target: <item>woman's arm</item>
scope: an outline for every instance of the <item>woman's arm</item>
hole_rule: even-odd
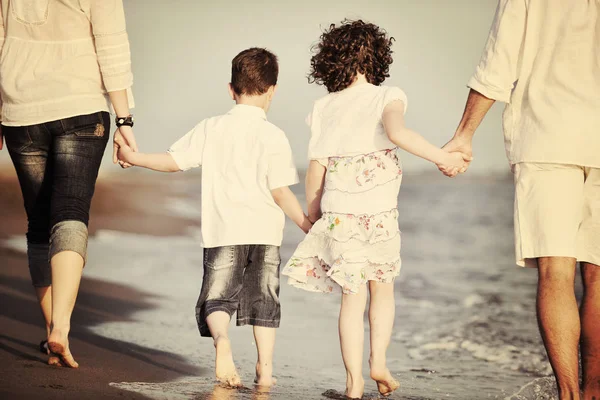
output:
[[[383,113],[383,122],[386,133],[389,139],[399,147],[408,152],[450,170],[459,170],[465,166],[465,161],[469,161],[471,157],[458,153],[449,153],[437,147],[430,143],[422,136],[416,132],[409,129],[405,126],[404,113],[404,103],[401,101],[393,101],[386,106]]]
[[[325,167],[315,160],[311,160],[307,172],[305,184],[307,204],[308,204],[308,216],[311,221],[316,221],[320,218],[322,213],[320,205],[321,201],[325,175],[326,171]]]
[[[312,224],[304,213],[301,206],[293,192],[286,186],[271,190],[271,193],[275,202],[292,221],[306,233],[311,229]]]
[[[108,92],[109,96],[117,117],[126,117],[130,115],[130,111],[128,94],[126,89],[116,91]],[[135,138],[132,127],[126,126],[122,126],[115,131],[113,143],[113,163],[117,164],[118,160],[117,154],[119,147],[117,143],[119,136],[124,139],[127,145],[134,151],[138,151],[138,147]]]

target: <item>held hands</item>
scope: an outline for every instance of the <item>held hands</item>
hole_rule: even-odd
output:
[[[454,155],[454,160],[457,161],[459,157],[462,164],[459,168],[454,168],[444,164],[438,164],[438,169],[447,176],[452,178],[467,171],[473,159],[472,154],[472,143],[470,138],[463,137],[455,135],[442,149],[449,153]],[[446,162],[450,164],[450,161]]]
[[[137,152],[138,148],[132,128],[128,126],[122,126],[116,130],[113,136],[113,164],[119,163],[120,166],[125,169],[133,166],[121,157],[125,156],[132,152]]]
[[[468,163],[472,161],[472,157],[457,151],[453,152],[448,152],[443,163],[441,164],[436,164],[442,173],[449,177],[454,177],[459,173],[464,172],[468,167]]]

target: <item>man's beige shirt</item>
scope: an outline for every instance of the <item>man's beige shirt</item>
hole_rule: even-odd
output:
[[[488,40],[480,63],[468,86],[489,98],[508,103],[503,116],[506,150],[511,164],[522,162],[537,162],[571,164],[600,168],[600,0],[500,0]]]

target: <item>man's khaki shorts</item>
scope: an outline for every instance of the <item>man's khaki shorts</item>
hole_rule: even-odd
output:
[[[573,165],[542,163],[520,163],[513,166],[516,189],[514,213],[515,225],[516,259],[518,265],[528,267],[537,267],[537,257],[572,257],[579,261],[600,265],[600,169]]]

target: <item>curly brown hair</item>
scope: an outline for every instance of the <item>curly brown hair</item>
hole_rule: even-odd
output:
[[[369,83],[379,86],[389,75],[389,67],[393,61],[391,48],[394,38],[388,36],[386,32],[376,25],[359,20],[354,21],[346,19],[338,26],[331,24],[328,30],[324,31],[320,38],[320,42],[312,47],[311,69],[308,77],[309,83],[315,83],[325,86],[330,93],[343,90],[353,83],[358,73],[364,74]]]

